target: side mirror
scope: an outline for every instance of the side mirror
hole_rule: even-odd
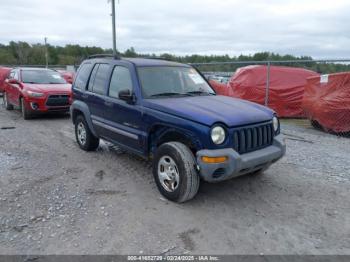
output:
[[[126,89],[125,90],[121,90],[118,94],[119,99],[120,99],[127,102],[128,103],[133,103],[134,101],[134,96],[131,92],[130,90]]]
[[[17,80],[15,79],[8,79],[7,83],[14,85],[18,85],[21,89],[23,88],[23,84]]]

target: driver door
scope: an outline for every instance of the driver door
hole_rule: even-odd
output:
[[[104,117],[106,122],[109,126],[109,136],[116,142],[123,145],[136,153],[142,153],[144,149],[142,144],[144,133],[142,129],[142,110],[137,100],[133,103],[129,103],[120,99],[119,96],[119,92],[123,90],[128,90],[132,93],[134,93],[134,84],[131,75],[130,68],[120,65],[116,65],[113,69],[107,96],[105,100],[105,115]]]

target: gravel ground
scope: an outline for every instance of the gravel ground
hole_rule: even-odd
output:
[[[306,120],[285,120],[282,126],[287,142],[287,155],[262,175],[242,177],[218,184],[203,183],[196,198],[189,202],[181,205],[168,202],[160,196],[153,181],[150,163],[128,154],[106,143],[102,144],[97,152],[87,153],[80,150],[74,140],[72,123],[67,116],[45,117],[27,121],[23,121],[18,111],[9,112],[0,108],[0,254],[204,254],[350,254],[350,139],[338,137],[313,130]]]

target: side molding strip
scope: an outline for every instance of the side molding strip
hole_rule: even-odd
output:
[[[101,127],[116,133],[130,138],[136,140],[138,140],[138,136],[134,134],[130,133],[120,129],[107,125],[97,120],[92,120],[93,124],[97,125]]]

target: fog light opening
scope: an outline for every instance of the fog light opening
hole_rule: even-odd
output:
[[[34,110],[38,110],[39,107],[37,103],[31,102],[30,104],[32,109]]]

